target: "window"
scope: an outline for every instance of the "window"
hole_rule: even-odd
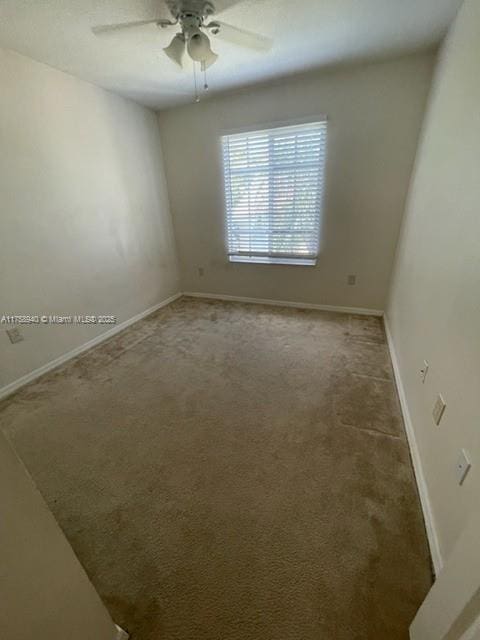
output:
[[[321,210],[323,194],[325,166],[327,121],[318,122],[222,136],[224,168],[228,246],[229,260],[236,262],[246,262],[315,265],[318,254]]]

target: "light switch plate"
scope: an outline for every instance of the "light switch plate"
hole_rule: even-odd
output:
[[[356,285],[356,275],[349,275],[347,279],[348,286],[349,285]]]
[[[458,459],[456,467],[456,474],[459,485],[462,486],[471,468],[471,464],[467,454],[465,450],[462,450]]]
[[[19,328],[18,327],[14,327],[10,329],[5,330],[8,336],[11,343],[14,344],[18,343],[24,340],[24,338]]]
[[[434,421],[437,427],[440,423],[446,408],[446,404],[441,394],[439,394],[436,401],[432,412]]]

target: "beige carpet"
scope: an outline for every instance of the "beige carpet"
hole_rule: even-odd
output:
[[[130,631],[134,640],[407,640],[409,624],[431,584],[430,563],[422,518],[380,319],[319,312],[184,299],[155,314],[67,366],[37,381],[1,405],[0,418],[116,622]]]

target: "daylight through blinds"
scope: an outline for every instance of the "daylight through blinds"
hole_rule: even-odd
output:
[[[313,123],[224,136],[222,140],[224,163],[228,248],[230,259],[263,261],[285,260],[314,262],[318,256],[320,219],[324,184],[327,120]]]

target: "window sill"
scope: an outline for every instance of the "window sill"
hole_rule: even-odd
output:
[[[229,256],[229,262],[237,263],[279,265],[304,266],[316,266],[317,260],[309,258],[308,259],[294,258],[282,258],[260,257],[238,256]]]

